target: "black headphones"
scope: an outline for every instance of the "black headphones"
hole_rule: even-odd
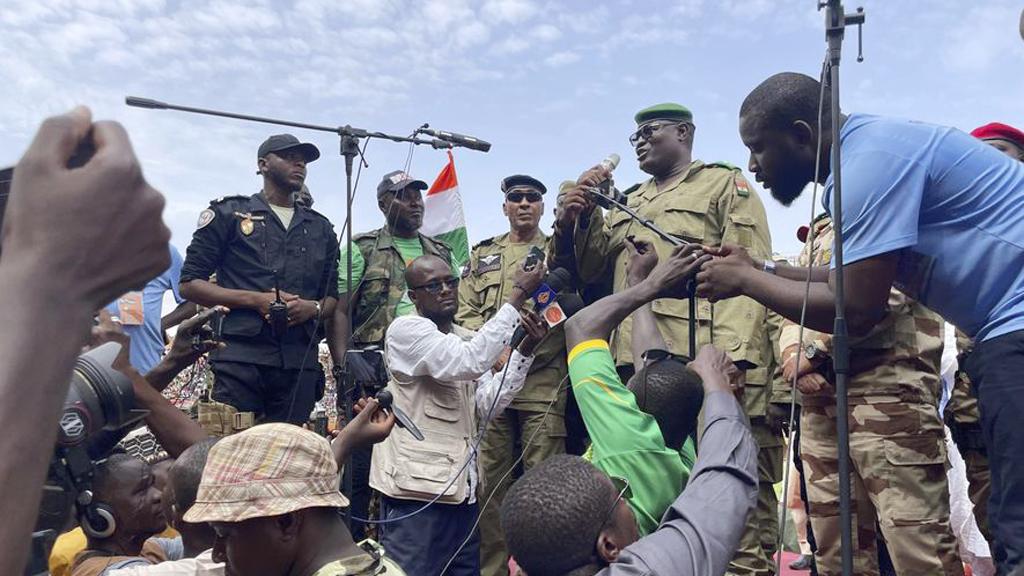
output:
[[[85,490],[80,493],[77,503],[79,519],[83,532],[89,537],[95,539],[107,539],[115,532],[117,525],[112,507],[105,504],[93,501],[93,491]]]

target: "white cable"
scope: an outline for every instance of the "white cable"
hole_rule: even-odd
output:
[[[815,222],[821,159],[821,139],[825,90],[825,78],[828,68],[826,55],[820,78],[821,87],[818,108],[815,173],[812,188],[811,217],[807,239],[805,245],[808,252],[807,278],[805,282],[805,292],[802,305],[798,333],[798,348],[796,356],[796,364],[790,390],[791,396],[789,421],[790,425],[790,440],[787,447],[783,483],[783,502],[778,517],[779,528],[776,553],[775,573],[780,575],[786,522],[784,517],[788,513],[790,462],[794,455],[793,432],[795,426],[796,386],[799,375],[801,358],[803,354],[803,342],[807,308],[811,283],[811,271],[814,261]]]

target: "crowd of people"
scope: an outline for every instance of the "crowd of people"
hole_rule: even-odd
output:
[[[96,456],[49,563],[52,574],[73,576],[230,575],[758,575],[776,574],[780,534],[778,484],[792,465],[791,503],[804,555],[793,567],[824,575],[841,574],[834,289],[832,147],[842,150],[846,307],[849,330],[849,424],[854,574],[964,575],[964,560],[951,521],[946,430],[965,461],[974,513],[999,575],[1024,575],[1024,434],[1015,420],[1024,398],[1024,133],[997,122],[967,133],[952,128],[856,113],[830,123],[828,87],[803,74],[782,72],[754,87],[739,109],[738,132],[750,154],[746,168],[782,205],[823,184],[825,214],[798,231],[806,247],[794,263],[774,258],[764,204],[739,167],[693,157],[698,114],[677,103],[657,104],[636,112],[632,141],[640,169],[651,177],[619,196],[639,219],[600,201],[613,190],[609,166],[596,166],[559,185],[551,234],[539,229],[548,187],[530,174],[509,175],[498,186],[509,231],[477,243],[463,264],[444,240],[422,234],[425,182],[399,170],[385,174],[376,190],[385,225],[341,244],[330,219],[315,211],[304,177],[320,150],[287,133],[271,136],[257,149],[258,193],[215,199],[202,213],[183,259],[170,247],[161,195],[147,184],[123,127],[93,120],[85,107],[45,121],[14,172],[3,220],[0,290],[22,297],[0,301],[0,420],[17,433],[0,437],[0,479],[7,522],[0,524],[0,573],[23,573],[73,362],[84,347],[121,346],[115,368],[130,381],[135,405],[167,456],[157,465],[115,449]],[[203,357],[209,360],[214,382],[191,417],[161,395],[170,380]],[[328,372],[351,411],[328,435],[311,430],[309,415],[325,390]],[[942,378],[946,327],[957,330],[955,377]],[[179,308],[162,318],[158,302],[171,290]],[[178,328],[163,355],[165,329]],[[332,365],[318,361],[325,340]]]

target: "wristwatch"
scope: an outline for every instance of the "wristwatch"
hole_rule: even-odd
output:
[[[808,344],[804,348],[804,355],[807,360],[813,360],[819,356],[819,355],[823,355],[823,351],[813,342]]]
[[[764,259],[762,268],[764,272],[774,275],[776,274],[776,269],[777,267],[775,262],[769,258]]]

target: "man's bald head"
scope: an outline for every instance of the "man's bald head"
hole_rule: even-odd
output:
[[[410,287],[419,286],[434,281],[434,277],[443,278],[450,276],[451,272],[450,266],[441,258],[437,256],[429,254],[425,254],[414,259],[407,267],[405,273],[406,284]]]

